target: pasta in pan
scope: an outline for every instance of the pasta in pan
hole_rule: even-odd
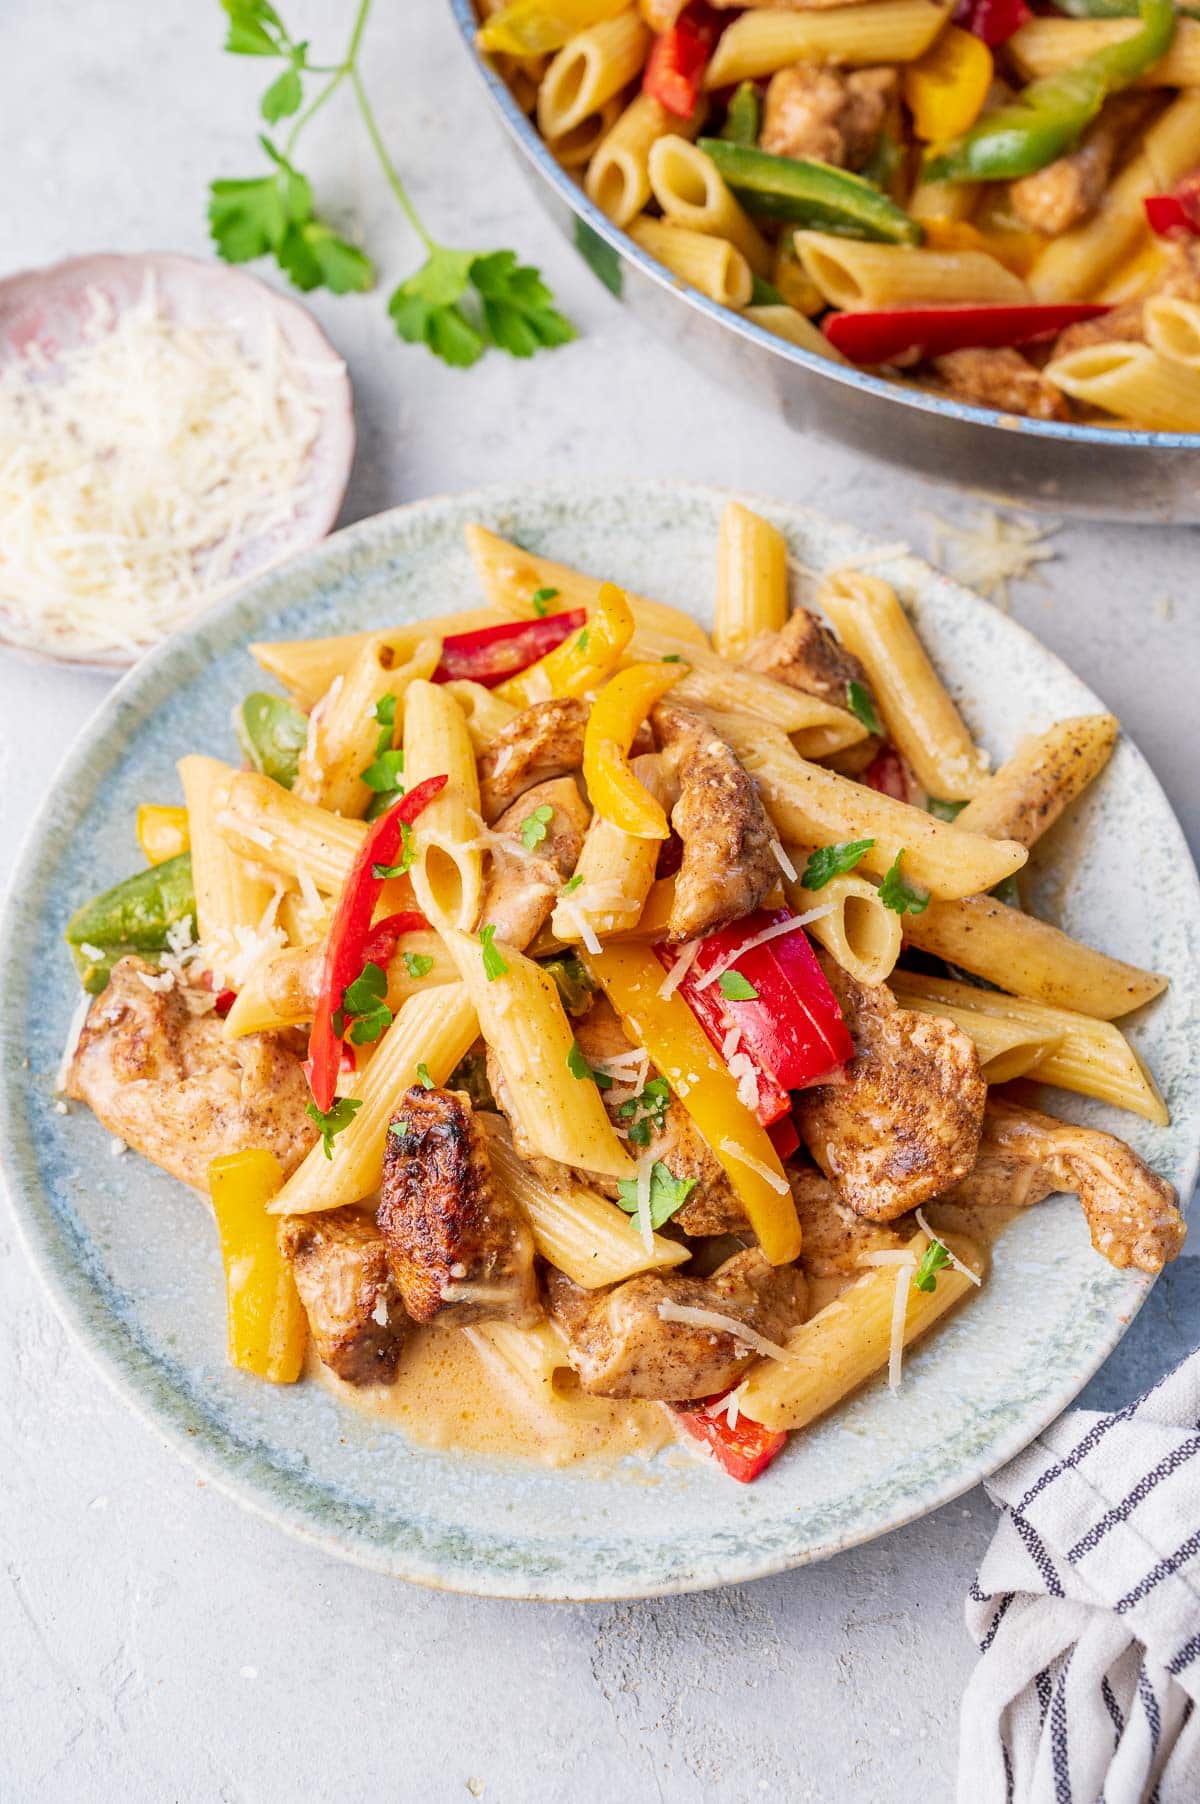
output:
[[[580,0],[565,12],[549,0],[514,0],[490,11],[479,38],[524,106],[535,81],[539,130],[594,204],[674,279],[797,348],[1011,416],[1200,432],[1185,330],[1153,324],[1157,304],[1200,305],[1200,24],[1174,0],[1051,0],[1051,13],[938,0],[727,0],[663,6],[660,0]],[[528,52],[549,42],[559,47],[540,67]]]
[[[1153,1272],[1178,1252],[1184,1229],[1171,1192],[1119,1139],[1038,1113],[1003,1088],[1019,1078],[1095,1097],[1162,1126],[1164,1099],[1115,1020],[1155,996],[1166,980],[1081,944],[1023,910],[1013,882],[1034,844],[1102,771],[1118,727],[1109,715],[1057,721],[992,771],[892,590],[860,570],[830,571],[818,593],[829,619],[791,603],[789,543],[771,520],[730,501],[714,549],[715,629],[472,528],[469,538],[489,611],[255,653],[293,697],[258,691],[234,717],[248,770],[190,751],[178,765],[186,808],[144,807],[138,834],[158,863],[79,909],[67,934],[93,1005],[65,1062],[66,1090],[116,1135],[213,1199],[225,1265],[231,1358],[269,1383],[312,1375],[412,1427],[416,1384],[472,1385],[481,1407],[559,1460],[601,1445],[646,1453],[678,1436],[709,1449],[734,1479],[752,1480],[796,1433],[879,1373],[900,1384],[906,1347],[987,1280],[989,1242],[1016,1206],[1074,1188],[1106,1258]]]

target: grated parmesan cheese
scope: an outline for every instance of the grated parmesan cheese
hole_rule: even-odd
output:
[[[898,1266],[894,1289],[889,1344],[888,1385],[893,1391],[900,1387],[904,1342],[904,1335],[909,1288],[911,1283],[911,1276],[917,1265],[916,1254],[910,1254],[905,1264]]]
[[[723,1138],[719,1144],[719,1149],[757,1174],[777,1192],[782,1195],[790,1195],[790,1186],[787,1179],[764,1162],[751,1155],[729,1138]]]
[[[686,942],[677,949],[674,963],[659,986],[657,992],[659,998],[666,999],[673,995],[678,987],[686,977],[700,949],[702,941],[698,938]]]
[[[264,934],[240,924],[230,930],[220,929],[204,948],[210,966],[221,987],[237,990],[243,988],[251,971],[261,959],[285,947],[288,941],[282,929],[274,925]]]
[[[799,873],[779,840],[775,838],[771,838],[768,843],[772,855],[786,878],[791,881],[796,881]]]
[[[53,1087],[57,1096],[65,1092],[71,1065],[94,998],[85,991],[81,996],[71,1019],[64,1049]]]
[[[1040,522],[1006,517],[993,508],[983,511],[974,527],[958,526],[930,513],[923,514],[932,532],[932,558],[940,563],[948,549],[953,557],[948,566],[955,577],[1006,612],[1010,604],[1009,583],[1027,580],[1039,564],[1058,558],[1059,552],[1047,542],[1062,527],[1059,520]]]
[[[306,364],[294,354],[273,322],[261,353],[248,355],[229,324],[184,325],[168,317],[151,279],[136,304],[120,308],[94,289],[79,343],[51,359],[36,341],[0,369],[0,600],[7,636],[18,644],[80,655],[136,655],[232,585],[247,554],[290,522],[304,501],[326,405],[315,386],[320,378],[341,380],[341,366]]]
[[[757,1110],[759,1102],[759,1089],[757,1075],[753,1062],[747,1053],[739,1052],[727,1061],[730,1074],[735,1080],[737,1097],[742,1106],[752,1112]]]
[[[586,951],[593,955],[599,955],[602,951],[602,945],[586,915],[575,906],[574,898],[560,896],[556,908],[562,911],[568,922],[577,934]]]
[[[732,1429],[736,1428],[740,1415],[740,1402],[745,1389],[744,1382],[704,1408],[704,1413],[710,1417],[724,1416],[728,1428]]]
[[[670,1298],[659,1303],[657,1313],[661,1320],[708,1329],[716,1333],[728,1334],[742,1345],[765,1357],[787,1360],[790,1356],[785,1348],[763,1336],[743,1321],[703,1307],[678,1304]]]

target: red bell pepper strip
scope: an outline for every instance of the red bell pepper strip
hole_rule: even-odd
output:
[[[1171,192],[1145,197],[1143,204],[1148,223],[1156,235],[1166,237],[1178,232],[1200,237],[1200,171],[1183,179]]]
[[[363,948],[363,965],[373,963],[382,968],[386,967],[394,956],[399,939],[405,934],[429,929],[430,923],[420,911],[412,910],[397,913],[384,917],[374,924]]]
[[[885,742],[863,774],[863,782],[880,793],[905,802],[909,801],[909,788],[904,765],[895,747]]]
[[[433,682],[444,683],[453,680],[470,680],[491,688],[538,661],[586,623],[586,609],[574,609],[544,617],[507,623],[444,637],[441,658],[432,678]]]
[[[237,991],[227,988],[217,994],[214,1004],[214,1012],[223,1020],[229,1013],[237,997]]]
[[[309,1042],[309,1081],[315,1104],[323,1112],[332,1108],[343,1042],[334,1027],[334,1015],[340,1010],[345,989],[359,977],[365,965],[373,912],[384,880],[373,876],[373,865],[394,863],[401,846],[403,826],[411,824],[446,785],[448,778],[442,774],[421,782],[370,825],[343,888],[326,939],[320,992],[312,1023]]]
[[[908,352],[933,357],[962,348],[998,348],[1018,346],[1053,335],[1071,324],[1100,316],[1111,309],[1100,303],[1010,304],[968,304],[829,313],[822,322],[822,329],[832,345],[853,363],[870,365],[889,362]]]
[[[954,24],[976,36],[989,47],[994,48],[1006,42],[1022,26],[1034,16],[1025,0],[960,0],[952,16]]]
[[[695,112],[700,94],[702,77],[718,32],[718,24],[707,5],[692,5],[684,12],[674,26],[656,36],[650,50],[643,76],[642,90],[678,118],[690,119]]]
[[[796,1152],[800,1144],[800,1138],[793,1116],[789,1113],[768,1125],[768,1135],[780,1160],[785,1161]]]
[[[788,1438],[786,1431],[772,1431],[741,1414],[732,1428],[725,1414],[708,1414],[709,1408],[723,1399],[714,1396],[697,1405],[674,1408],[676,1420],[682,1430],[708,1448],[725,1471],[740,1483],[751,1483],[782,1450]]]

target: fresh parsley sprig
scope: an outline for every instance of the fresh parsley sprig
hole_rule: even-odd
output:
[[[526,850],[532,852],[547,837],[549,825],[553,818],[554,808],[549,804],[541,804],[520,822],[520,835],[522,843]]]
[[[618,1119],[628,1122],[627,1135],[631,1143],[644,1148],[649,1146],[652,1136],[664,1130],[666,1111],[671,1099],[669,1085],[664,1078],[656,1077],[647,1081],[642,1091],[619,1106],[616,1112]]]
[[[940,1240],[932,1239],[927,1247],[914,1275],[913,1282],[914,1287],[923,1292],[935,1292],[937,1283],[936,1274],[950,1262],[949,1250]]]
[[[856,680],[850,680],[847,690],[847,707],[871,735],[880,736],[882,732],[872,697],[866,686]]]
[[[608,1073],[591,1066],[577,1041],[573,1041],[567,1057],[567,1067],[572,1076],[579,1081],[591,1080],[602,1090],[612,1088],[614,1078]]]
[[[901,848],[883,878],[879,891],[879,897],[884,906],[900,915],[905,913],[920,914],[927,909],[930,899],[929,892],[907,883],[901,875],[901,862],[905,851]]]
[[[310,121],[343,86],[348,86],[390,190],[426,254],[423,264],[393,291],[387,307],[397,333],[406,342],[423,344],[452,367],[470,367],[492,346],[520,359],[569,341],[576,335],[536,269],[520,264],[512,249],[479,252],[439,244],[424,225],[390,156],[365,89],[360,66],[362,40],[373,0],[358,0],[348,44],[341,61],[331,65],[310,61],[308,40],[295,40],[269,0],[220,0],[229,22],[224,48],[233,55],[268,58],[284,64],[260,99],[260,112],[269,125],[293,121],[281,147],[263,134],[258,140],[271,167],[254,177],[216,180],[210,184],[209,223],[218,255],[235,264],[270,256],[297,287],[305,291],[324,287],[335,293],[363,292],[375,285],[376,271],[371,259],[317,214],[311,182],[293,163],[296,142]],[[305,81],[325,77],[305,105]]]
[[[489,923],[480,928],[479,934],[482,962],[486,980],[491,982],[508,973],[509,966],[494,943],[497,929],[495,924]]]
[[[856,841],[839,843],[818,848],[810,854],[801,878],[802,887],[810,891],[818,891],[835,878],[853,870],[875,843],[873,837]]]
[[[657,1230],[681,1208],[696,1185],[696,1179],[677,1179],[660,1160],[652,1165],[649,1201],[650,1223],[652,1229]],[[628,1214],[639,1215],[636,1179],[618,1180],[617,1204]]]
[[[313,1101],[307,1105],[307,1115],[316,1123],[320,1133],[326,1158],[333,1160],[333,1141],[336,1135],[349,1126],[355,1114],[362,1106],[361,1099],[343,1097],[338,1099],[328,1111],[321,1111]]]

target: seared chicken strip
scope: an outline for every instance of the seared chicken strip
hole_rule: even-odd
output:
[[[413,1086],[404,1096],[389,1128],[378,1218],[391,1268],[408,1314],[419,1323],[445,1318],[460,1326],[493,1318],[528,1325],[540,1314],[533,1263],[534,1247],[529,1227],[513,1202],[499,1192],[492,1177],[486,1137],[475,1119],[467,1092]]]
[[[1114,163],[1124,140],[1145,116],[1149,106],[1145,95],[1127,94],[1113,96],[1073,150],[1032,174],[1011,182],[1008,199],[1019,222],[1034,232],[1057,236],[1091,216],[1107,188]]]
[[[1055,1190],[1077,1194],[1090,1230],[1093,1247],[1115,1266],[1156,1274],[1179,1254],[1186,1232],[1173,1187],[1149,1169],[1128,1145],[1107,1133],[1064,1122],[995,1097],[987,1105],[978,1167],[946,1200],[976,1204],[1032,1204]]]
[[[688,710],[668,702],[657,705],[651,717],[668,772],[679,783],[679,797],[670,820],[684,847],[666,937],[676,946],[736,920],[756,909],[780,880],[780,869],[770,847],[776,836],[754,784],[727,743],[710,726]]]
[[[847,707],[849,684],[854,681],[869,689],[866,670],[812,610],[801,607],[795,609],[781,630],[760,635],[748,647],[742,662],[749,668],[768,675],[785,684],[842,708]]]
[[[1021,352],[1010,347],[996,349],[972,348],[957,350],[932,359],[932,365],[946,391],[953,397],[969,403],[999,409],[1005,412],[1043,420],[1070,419],[1070,410],[1063,396]]]
[[[548,1309],[566,1336],[568,1356],[584,1391],[601,1396],[679,1401],[712,1394],[732,1386],[756,1354],[754,1349],[717,1325],[669,1318],[672,1309],[701,1310],[735,1321],[777,1344],[804,1315],[805,1285],[793,1267],[772,1267],[757,1247],[735,1254],[707,1280],[676,1276],[641,1275],[602,1292],[584,1290],[553,1268],[547,1272]]]
[[[588,712],[587,703],[574,698],[559,698],[531,705],[507,724],[480,757],[478,765],[483,816],[491,824],[524,792],[551,778],[563,775],[582,766],[584,734]]]
[[[841,1083],[817,1086],[798,1093],[794,1116],[803,1141],[844,1202],[871,1220],[890,1221],[940,1194],[970,1171],[976,1160],[987,1092],[975,1045],[965,1033],[944,1019],[900,1008],[886,986],[861,986],[828,960],[821,960],[858,1048]]]
[[[765,151],[791,158],[804,157],[855,170],[861,168],[873,149],[898,89],[896,70],[886,67],[862,69],[849,73],[819,64],[804,62],[776,71],[767,87],[759,146]]]
[[[506,837],[510,844],[492,844],[491,862],[480,908],[480,921],[496,925],[496,938],[520,951],[529,945],[549,916],[562,884],[575,871],[590,815],[573,777],[565,776],[533,786],[496,820],[493,831]],[[553,810],[545,825],[545,836],[530,850],[521,841],[521,827],[541,806]]]
[[[298,1165],[317,1136],[305,1112],[309,1094],[299,1056],[279,1034],[259,1033],[227,1043],[216,1014],[193,1015],[180,988],[159,989],[165,975],[132,954],[115,964],[108,986],[92,1005],[69,1067],[66,1094],[89,1105],[106,1129],[186,1184],[206,1189],[208,1164],[217,1156],[259,1147],[274,1152],[286,1176]]]
[[[809,1166],[787,1164],[786,1169],[802,1230],[801,1267],[811,1277],[862,1276],[864,1254],[900,1247],[903,1239],[891,1227],[869,1221],[842,1202],[831,1182],[820,1172]]]
[[[351,1208],[282,1218],[278,1236],[280,1249],[290,1262],[300,1297],[307,1314],[313,1343],[321,1360],[341,1379],[355,1385],[394,1382],[408,1320],[388,1265],[385,1243],[375,1223]]]

